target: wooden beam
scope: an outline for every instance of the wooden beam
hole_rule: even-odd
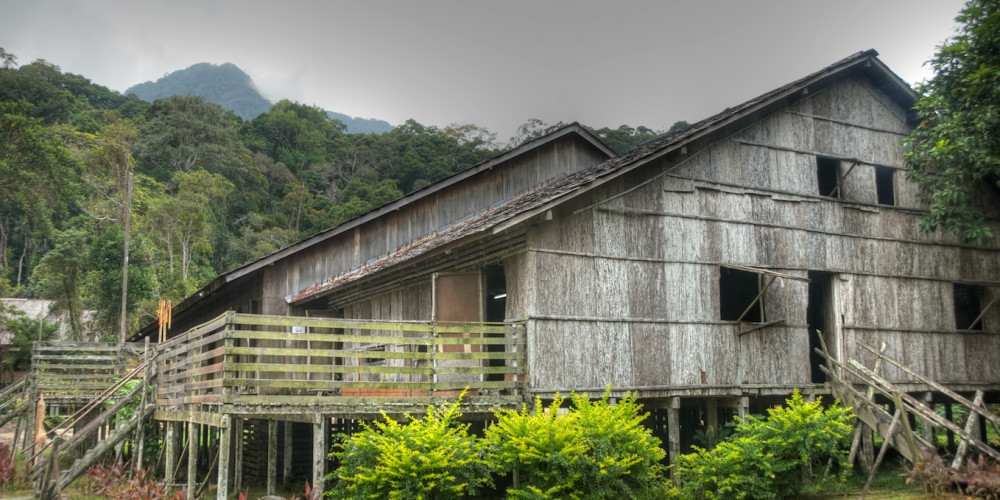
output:
[[[286,487],[290,486],[292,464],[293,442],[293,435],[292,422],[284,421],[284,428],[283,464],[282,473],[282,484]]]
[[[231,421],[233,426],[233,441],[234,457],[233,478],[232,482],[233,486],[233,491],[238,492],[242,490],[243,461],[244,457],[244,419],[237,417]]]
[[[667,408],[668,416],[668,443],[669,461],[672,466],[675,462],[676,458],[680,455],[680,426],[679,411],[681,406],[679,397],[671,397]],[[680,485],[680,479],[676,467],[670,467],[670,476],[675,485]]]
[[[951,465],[952,469],[959,470],[963,461],[968,448],[969,442],[963,438],[960,442]],[[974,435],[979,418],[977,413],[970,411],[968,417],[964,430],[967,435]],[[980,390],[975,393],[973,405],[977,406],[981,406],[983,402],[984,392]]]
[[[190,421],[187,426],[188,450],[187,492],[190,497],[195,498],[195,493],[198,487],[197,479],[198,463],[198,458],[200,446],[200,425]]]
[[[874,353],[899,369],[934,389],[951,398],[960,404],[979,414],[990,421],[1000,430],[1000,418],[981,406],[977,406],[971,401],[941,384],[918,373],[906,366],[893,359],[886,356],[881,352],[876,352],[873,347],[862,343],[858,343],[861,347]]]
[[[219,441],[217,451],[218,455],[217,500],[228,500],[230,478],[229,475],[232,452],[231,443],[233,431],[233,427],[231,424],[231,419],[229,415],[222,415],[224,426],[219,429]]]
[[[322,415],[317,415],[317,421],[313,426],[313,470],[312,485],[314,498],[321,498],[324,490],[324,481],[326,474],[326,460],[328,451],[329,425],[329,418]]]
[[[278,448],[277,431],[277,420],[267,420],[268,429],[267,436],[267,447],[268,445],[267,461],[266,494],[273,497],[276,493],[276,485]]]
[[[165,423],[166,429],[166,435],[164,440],[165,454],[165,466],[164,468],[165,482],[168,486],[174,483],[174,469],[177,459],[176,454],[177,452],[176,447],[177,443],[176,438],[176,429],[177,423],[169,421]]]

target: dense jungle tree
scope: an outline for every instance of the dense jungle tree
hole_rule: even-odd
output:
[[[941,228],[959,235],[967,242],[983,241],[992,238],[993,234],[976,202],[976,193],[985,184],[1000,188],[1000,3],[996,0],[970,0],[955,20],[962,24],[958,34],[941,45],[929,63],[936,75],[917,89],[922,95],[915,108],[921,124],[905,139],[908,178],[919,184],[931,211],[921,219],[921,226],[926,230]]]

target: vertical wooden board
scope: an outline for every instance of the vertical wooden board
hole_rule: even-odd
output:
[[[505,318],[510,319],[520,319],[527,318],[529,314],[533,312],[531,308],[531,297],[534,292],[535,287],[541,286],[541,283],[537,283],[532,279],[536,274],[533,267],[535,256],[534,252],[529,251],[504,258],[503,264],[506,286],[508,295],[506,299],[505,310]]]
[[[634,261],[626,264],[626,291],[628,316],[635,318],[664,318],[667,314],[667,309],[672,288],[665,280],[664,268],[662,264]]]
[[[570,372],[573,368],[568,358],[570,346],[563,337],[563,333],[559,322],[547,320],[536,320],[531,323],[532,328],[528,336],[528,352],[530,384],[532,388],[543,389],[560,388],[565,381],[566,372]]]
[[[688,260],[692,261],[701,260],[708,260],[712,258],[703,254],[703,249],[710,250],[715,248],[710,240],[714,235],[706,234],[705,225],[699,221],[676,217],[661,217],[659,221],[661,234],[662,258],[668,261]]]
[[[709,328],[707,325],[700,329],[688,324],[679,324],[668,330],[669,337],[666,343],[669,353],[670,365],[669,363],[670,373],[669,377],[672,383],[678,385],[698,385],[702,383],[701,374],[706,368],[706,359],[711,353],[704,349],[703,337]]]
[[[771,188],[770,175],[771,156],[770,149],[758,147],[748,147],[731,143],[732,147],[727,149],[732,156],[731,161],[739,167],[741,176],[732,178],[736,183],[747,187],[765,189]]]
[[[630,286],[628,276],[628,261],[599,258],[594,260],[595,279],[592,285],[595,290],[593,296],[593,315],[599,317],[623,318],[630,316],[628,302]]]
[[[669,344],[672,325],[664,324],[630,324],[633,359],[632,367],[634,376],[634,384],[638,386],[665,386],[671,384],[671,362]]]
[[[962,342],[964,349],[962,353],[962,360],[966,370],[966,380],[993,383],[1000,379],[1000,365],[997,361],[996,355],[1000,350],[1000,336],[988,334],[963,334]]]
[[[603,387],[609,384],[615,387],[630,387],[634,385],[633,370],[633,347],[629,325],[625,323],[595,323],[593,334],[597,342],[598,363],[588,368],[597,372],[597,387]]]

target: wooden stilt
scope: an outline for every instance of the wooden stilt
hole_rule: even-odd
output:
[[[718,430],[718,406],[716,398],[708,398],[706,402],[706,435],[708,448],[712,448],[717,444]]]
[[[229,475],[232,452],[231,443],[234,427],[231,422],[231,417],[228,415],[222,415],[222,425],[219,429],[219,440],[217,452],[219,456],[217,486],[217,498],[220,500],[227,500],[229,491]]]
[[[928,441],[933,443],[934,426],[930,420],[922,418],[920,423],[922,424],[921,435]],[[927,406],[927,407],[933,409],[933,392],[927,392],[924,394],[923,401]]]
[[[739,398],[739,404],[737,408],[737,413],[740,419],[745,419],[748,414],[749,402],[749,398],[744,396]]]
[[[680,401],[680,397],[671,397],[667,408],[668,416],[668,444],[669,460],[672,465],[680,454],[680,421],[679,417]],[[669,469],[671,478],[675,485],[679,485],[679,477],[675,466]]]
[[[187,487],[188,497],[193,498],[197,490],[198,485],[197,478],[200,433],[200,425],[189,421],[188,426],[188,462]]]
[[[291,480],[292,459],[293,449],[293,426],[291,421],[284,421],[284,447],[283,460],[282,483],[286,488],[290,486]]]
[[[946,432],[947,437],[946,442],[948,450],[955,450],[955,436],[953,432],[949,428]],[[950,422],[953,422],[953,406],[951,402],[945,404],[945,419]]]
[[[326,462],[329,431],[329,419],[321,415],[317,415],[317,422],[313,426],[314,439],[313,450],[313,490],[312,495],[316,498],[321,497],[324,490],[324,481],[326,473]]]
[[[165,464],[164,468],[165,482],[168,486],[174,483],[174,471],[176,464],[177,456],[176,443],[176,428],[177,424],[174,422],[166,422],[166,435],[164,440],[165,456]]]
[[[242,490],[243,454],[243,450],[244,440],[243,436],[244,426],[244,420],[240,417],[232,421],[233,431],[233,464],[234,462],[232,481],[234,493]]]
[[[267,466],[266,491],[267,495],[272,496],[276,494],[277,460],[278,455],[277,424],[277,420],[268,420],[268,424],[267,443],[268,447]]]

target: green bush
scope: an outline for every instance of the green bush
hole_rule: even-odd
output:
[[[659,442],[642,423],[646,416],[633,396],[627,396],[615,405],[608,404],[608,393],[600,400],[592,403],[585,395],[572,395],[572,409],[567,412],[560,412],[563,399],[557,396],[547,408],[538,399],[532,412],[525,406],[520,411],[500,410],[496,412],[497,423],[486,431],[486,438],[494,464],[501,473],[514,473],[515,485],[507,491],[510,498],[571,498],[575,499],[606,498],[661,498],[666,496],[668,487],[661,462],[665,454]]]
[[[826,473],[828,464],[838,464],[844,478],[849,470],[849,464],[845,463],[847,442],[851,433],[853,416],[848,409],[835,404],[824,410],[820,398],[813,402],[805,402],[800,393],[796,390],[784,407],[769,409],[767,420],[752,416],[737,420],[736,428],[729,440],[710,450],[695,447],[695,453],[679,456],[675,463],[682,483],[680,493],[683,498],[698,499],[769,499],[795,496],[802,486],[813,480],[817,467]]]
[[[430,406],[422,419],[411,418],[409,423],[402,425],[383,414],[383,419],[370,425],[362,424],[362,430],[335,446],[340,449],[332,454],[340,460],[340,466],[325,479],[332,486],[324,496],[330,498],[371,499],[450,499],[477,494],[481,489],[492,486],[492,478],[482,443],[474,436],[468,434],[468,424],[458,424],[460,399],[444,409]]]

